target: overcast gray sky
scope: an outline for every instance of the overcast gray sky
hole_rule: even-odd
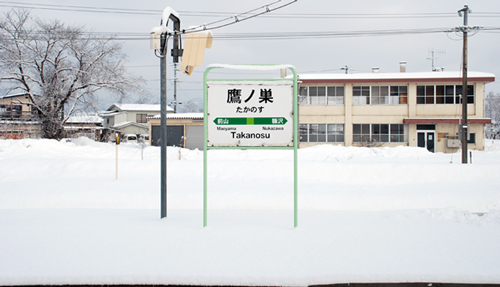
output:
[[[438,51],[435,61],[436,67],[443,67],[448,71],[461,71],[462,41],[460,35],[443,33],[400,34],[401,31],[414,30],[425,32],[432,29],[445,30],[463,25],[463,19],[456,13],[467,3],[472,11],[469,18],[469,25],[500,28],[500,0],[470,0],[465,2],[454,0],[360,0],[346,1],[324,0],[299,0],[292,5],[268,14],[219,29],[213,30],[214,38],[213,47],[207,50],[203,66],[197,67],[191,77],[179,73],[178,100],[182,102],[192,100],[202,105],[203,72],[208,64],[218,63],[231,64],[293,64],[299,73],[344,73],[340,68],[348,66],[353,73],[370,72],[372,67],[379,67],[381,72],[399,72],[399,61],[408,61],[407,72],[420,72],[431,71],[430,50]],[[213,22],[270,3],[275,0],[236,1],[232,0],[176,0],[170,1],[148,0],[137,1],[127,0],[87,1],[65,0],[32,0],[0,1],[0,11],[7,12],[14,6],[31,7],[33,15],[47,19],[58,19],[68,24],[84,25],[88,30],[104,33],[116,33],[123,43],[124,51],[128,56],[130,72],[141,76],[147,80],[147,87],[152,95],[152,102],[159,102],[159,60],[149,48],[149,33],[154,26],[158,26],[164,8],[168,6],[180,12],[182,28]],[[490,72],[500,76],[500,31],[481,31],[469,39],[469,71]],[[369,35],[355,36],[343,36],[313,37],[317,32],[354,32],[367,31]],[[248,36],[259,35],[275,36],[292,33],[288,40],[274,37],[259,39]],[[487,91],[500,92],[498,81],[487,85]],[[377,30],[392,31],[390,35],[373,35]],[[102,107],[113,101],[102,97]],[[168,97],[172,101],[172,85],[169,84]],[[232,77],[229,72],[220,71],[220,76]],[[171,66],[168,71],[168,78],[172,78],[173,72]],[[227,36],[238,34],[236,39]]]

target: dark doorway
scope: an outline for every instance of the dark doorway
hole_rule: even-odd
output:
[[[167,146],[174,146],[183,147],[184,131],[184,127],[182,126],[167,126]],[[152,126],[152,137],[151,141],[153,146],[160,146],[161,144],[161,127],[159,126]]]
[[[418,147],[425,148],[431,152],[435,152],[435,132],[423,131],[419,131],[417,134]]]

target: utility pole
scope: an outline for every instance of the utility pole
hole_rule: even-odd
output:
[[[468,50],[468,15],[471,11],[466,4],[464,8],[458,11],[460,17],[463,12],[464,24],[462,28],[463,38],[463,45],[462,84],[462,124],[461,134],[462,160],[462,164],[468,164],[468,121],[467,112],[468,114],[467,106],[468,102],[467,98],[468,94],[467,84]]]

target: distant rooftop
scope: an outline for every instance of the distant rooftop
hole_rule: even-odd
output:
[[[102,123],[103,119],[103,118],[97,115],[73,115],[75,116],[70,116],[67,122],[68,123],[74,123],[72,124],[81,123]]]
[[[14,98],[16,97],[25,96],[29,95],[26,93],[16,93],[18,94],[14,94],[8,95],[0,96],[0,99]]]
[[[204,115],[203,113],[170,113],[172,114],[167,114],[167,119],[203,119]],[[149,118],[157,119],[161,119],[161,115],[156,115]]]
[[[365,82],[454,82],[461,81],[462,77],[462,73],[459,71],[449,71],[445,72],[411,72],[389,73],[381,73],[377,72],[373,73],[345,74],[338,73],[336,74],[299,74],[299,79],[304,83],[326,83],[324,82],[333,83],[341,83],[350,82],[354,83]],[[491,73],[477,72],[468,72],[468,80],[470,81],[495,82],[495,75]]]
[[[115,109],[122,111],[149,111],[160,112],[162,107],[158,104],[120,104],[116,103],[112,105],[106,110],[110,111],[117,110]],[[172,108],[167,106],[167,112],[173,112]]]

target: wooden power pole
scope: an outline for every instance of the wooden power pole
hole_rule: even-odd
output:
[[[463,35],[463,52],[462,91],[462,138],[461,142],[462,148],[462,164],[468,164],[468,130],[469,130],[467,114],[468,94],[467,84],[468,46],[468,13],[471,12],[467,5],[465,5],[464,8],[458,11],[460,16],[461,16],[463,12],[464,22],[462,31]]]

